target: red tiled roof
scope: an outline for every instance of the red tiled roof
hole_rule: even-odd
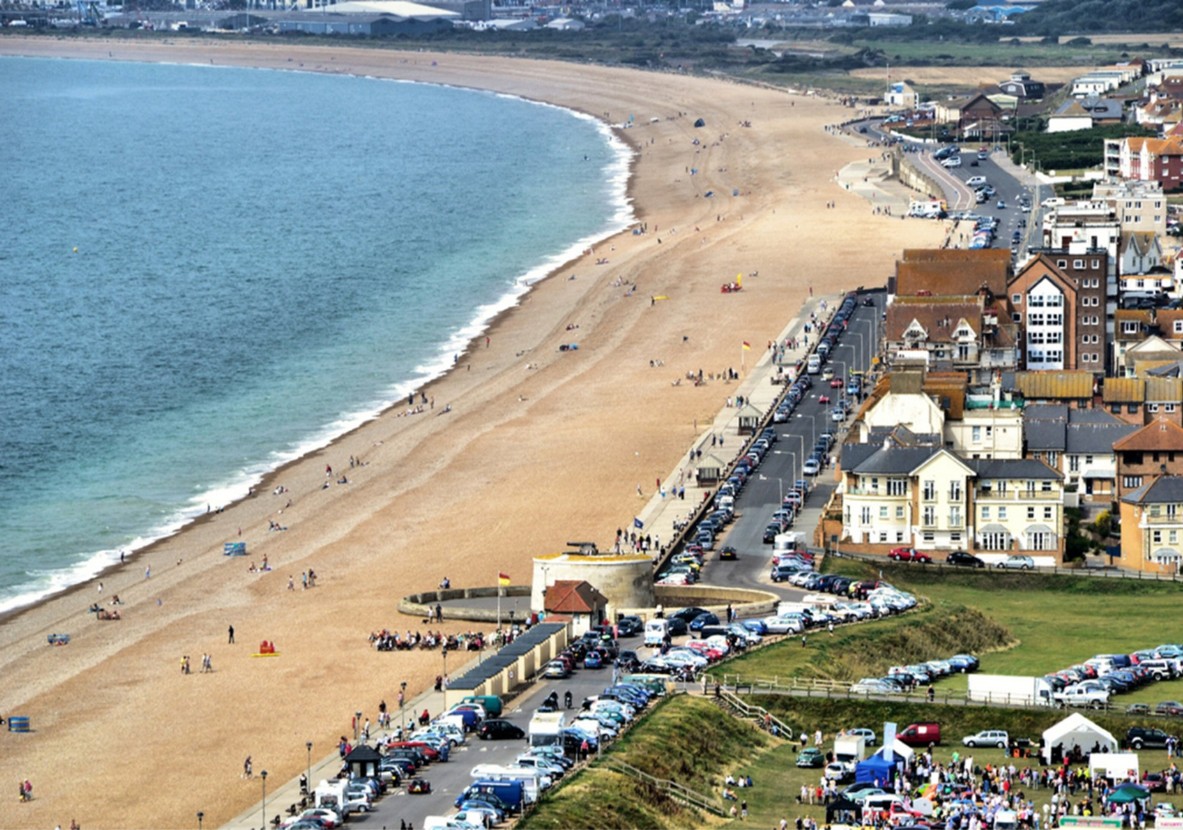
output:
[[[605,608],[608,602],[607,598],[585,580],[557,580],[547,588],[544,605],[545,611],[564,614],[588,614]]]
[[[1160,415],[1156,420],[1114,443],[1112,448],[1116,451],[1173,451],[1183,450],[1183,428]]]

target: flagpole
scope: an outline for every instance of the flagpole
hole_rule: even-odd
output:
[[[741,375],[745,373],[746,369],[746,363],[745,348],[741,342]]]
[[[501,631],[501,601],[502,589],[500,576],[500,572],[497,573],[497,630]]]

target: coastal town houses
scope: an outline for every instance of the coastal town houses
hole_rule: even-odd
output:
[[[1022,415],[1020,409],[1001,397],[998,385],[981,396],[970,393],[965,372],[925,372],[920,370],[892,371],[882,379],[852,422],[849,433],[856,443],[844,447],[841,463],[847,465],[847,449],[859,454],[858,446],[880,446],[885,438],[891,437],[896,445],[945,447],[966,458],[1019,458],[1022,454]]]
[[[1141,99],[1135,102],[1132,109],[1134,122],[1150,127],[1156,127],[1163,131],[1179,124],[1183,115],[1183,69],[1176,69],[1168,72],[1153,73],[1147,77],[1145,92]]]
[[[1105,153],[1106,159],[1116,157],[1116,175],[1123,179],[1158,183],[1164,193],[1175,192],[1183,188],[1183,135],[1173,133],[1164,138],[1142,137],[1128,137],[1109,141],[1116,145],[1112,149],[1107,145]],[[1107,162],[1108,168],[1112,162]]]
[[[1006,291],[1011,270],[1009,252],[1003,250],[909,249],[896,264],[896,273],[890,281],[883,348],[890,365],[919,364],[934,370],[956,370],[968,372],[971,382],[987,382],[995,370],[1015,368],[1018,360],[1018,327],[1012,318]]]
[[[1161,414],[1149,423],[1114,443],[1113,448],[1117,458],[1117,496],[1120,501],[1128,494],[1160,475],[1183,475],[1183,426]]]
[[[1076,490],[1083,503],[1106,507],[1112,503],[1116,489],[1117,461],[1112,444],[1139,428],[1101,409],[1071,408],[1065,405],[1030,405],[1023,410],[1024,451],[1026,458],[1043,462],[1063,475],[1065,486]]]
[[[1039,371],[1015,372],[1007,387],[1019,395],[1026,404],[1063,404],[1071,407],[1084,409],[1092,406],[1099,393],[1100,384],[1093,373],[1084,370],[1066,371]]]
[[[967,550],[995,553],[1040,552],[1061,558],[1063,547],[1063,476],[1040,461],[1021,459],[988,459],[966,460],[946,449],[937,447],[898,447],[888,444],[866,456],[852,469],[844,471],[842,499],[842,539],[845,544],[886,553],[891,546],[910,546],[922,551]]]
[[[1183,563],[1183,477],[1175,475],[1158,475],[1123,496],[1120,503],[1121,533],[1121,567],[1138,571],[1174,575],[1178,574]]]
[[[1164,369],[1177,373],[1173,376],[1163,376],[1151,375],[1144,377],[1110,378],[1105,381],[1102,397],[1102,406],[1115,417],[1131,425],[1142,426],[1159,417],[1183,424],[1183,380],[1178,377],[1180,361],[1176,360],[1172,367],[1169,363]]]

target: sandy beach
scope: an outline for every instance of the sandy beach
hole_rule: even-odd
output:
[[[558,550],[570,539],[596,540],[606,548],[648,495],[733,392],[723,381],[672,386],[686,371],[738,369],[743,340],[761,350],[800,308],[811,287],[825,293],[883,282],[903,248],[939,245],[940,224],[886,218],[832,181],[842,165],[880,153],[823,130],[854,115],[832,100],[700,78],[570,64],[417,52],[193,41],[175,42],[0,38],[0,54],[232,65],[380,76],[487,89],[553,103],[620,123],[633,113],[637,125],[618,133],[636,152],[630,194],[646,233],[617,235],[539,285],[461,357],[457,369],[428,389],[436,410],[411,416],[398,407],[326,448],[282,470],[242,501],[130,559],[127,565],[83,587],[0,621],[0,714],[30,716],[34,734],[0,733],[0,786],[29,778],[36,798],[25,805],[6,795],[0,827],[133,828],[190,826],[198,809],[214,828],[259,799],[259,784],[240,777],[246,755],[280,781],[299,775],[311,739],[315,757],[327,755],[358,709],[375,720],[379,700],[395,701],[402,679],[413,697],[441,670],[439,652],[375,653],[366,640],[371,629],[422,629],[422,621],[397,614],[398,598],[450,578],[453,587],[494,584],[499,570],[524,584],[534,555]],[[96,621],[86,608],[116,593],[124,600],[121,621]],[[223,542],[243,540],[251,550],[247,561],[222,556]],[[261,640],[275,641],[280,657],[254,660],[251,655]],[[301,591],[300,574],[311,566],[319,576],[316,589]],[[351,482],[323,489],[326,464]],[[723,295],[718,288],[741,272],[745,290]],[[48,647],[45,637],[57,631],[72,635],[68,647]],[[246,571],[265,554],[274,570],[261,576]],[[210,653],[214,672],[198,673],[201,654]],[[181,656],[189,654],[195,673],[180,673]],[[443,631],[467,631],[466,623],[444,623]],[[578,352],[557,350],[576,339]],[[269,533],[272,520],[290,529]]]

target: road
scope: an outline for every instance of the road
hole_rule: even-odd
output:
[[[903,138],[906,146],[915,151],[908,154],[908,158],[941,185],[950,213],[971,212],[976,216],[990,216],[1000,220],[993,247],[1010,247],[1017,260],[1027,251],[1042,246],[1040,227],[1042,201],[1053,193],[1050,186],[1025,183],[1018,178],[1017,169],[1002,150],[986,147],[990,152],[988,158],[979,161],[976,154],[980,145],[969,142],[962,143],[962,167],[944,168],[932,155],[940,146],[917,141],[882,130],[882,119],[874,119],[851,125],[861,132],[865,126],[865,135],[874,140],[888,142]],[[975,176],[982,176],[997,190],[996,197],[977,205],[973,190],[965,181]],[[1030,198],[1032,206],[1030,213],[1024,213],[1019,206],[1019,198],[1022,194]],[[1011,241],[1016,230],[1020,233],[1020,243],[1012,246]],[[1003,209],[997,206],[1000,199],[1007,205]]]
[[[808,396],[799,403],[790,421],[774,425],[779,437],[736,500],[738,518],[719,541],[719,546],[730,544],[740,552],[738,560],[721,562],[711,553],[703,570],[703,583],[774,591],[785,598],[799,598],[804,592],[787,585],[770,582],[771,546],[762,542],[763,531],[774,510],[781,504],[783,491],[801,476],[801,469],[819,435],[838,426],[832,419],[832,405],[819,402],[821,395],[831,395],[835,402],[845,391],[832,388],[817,375]],[[447,763],[437,762],[423,773],[433,786],[433,794],[410,796],[398,788],[377,803],[374,813],[355,816],[350,823],[376,828],[394,828],[405,820],[420,828],[426,816],[450,814],[455,796],[471,782],[470,768],[481,763],[511,763],[526,748],[522,741],[481,741],[471,737],[466,745],[456,748]],[[858,306],[828,363],[838,377],[845,379],[850,370],[866,371],[877,349],[885,298],[882,293],[869,294],[872,306]],[[563,681],[539,681],[524,695],[514,699],[503,716],[526,730],[533,714],[551,691],[571,691],[576,703],[603,690],[611,681],[611,669],[592,670],[582,669]],[[822,509],[833,490],[832,467],[819,476],[794,527],[810,536]],[[620,640],[620,648],[631,648],[646,656],[640,637]]]

